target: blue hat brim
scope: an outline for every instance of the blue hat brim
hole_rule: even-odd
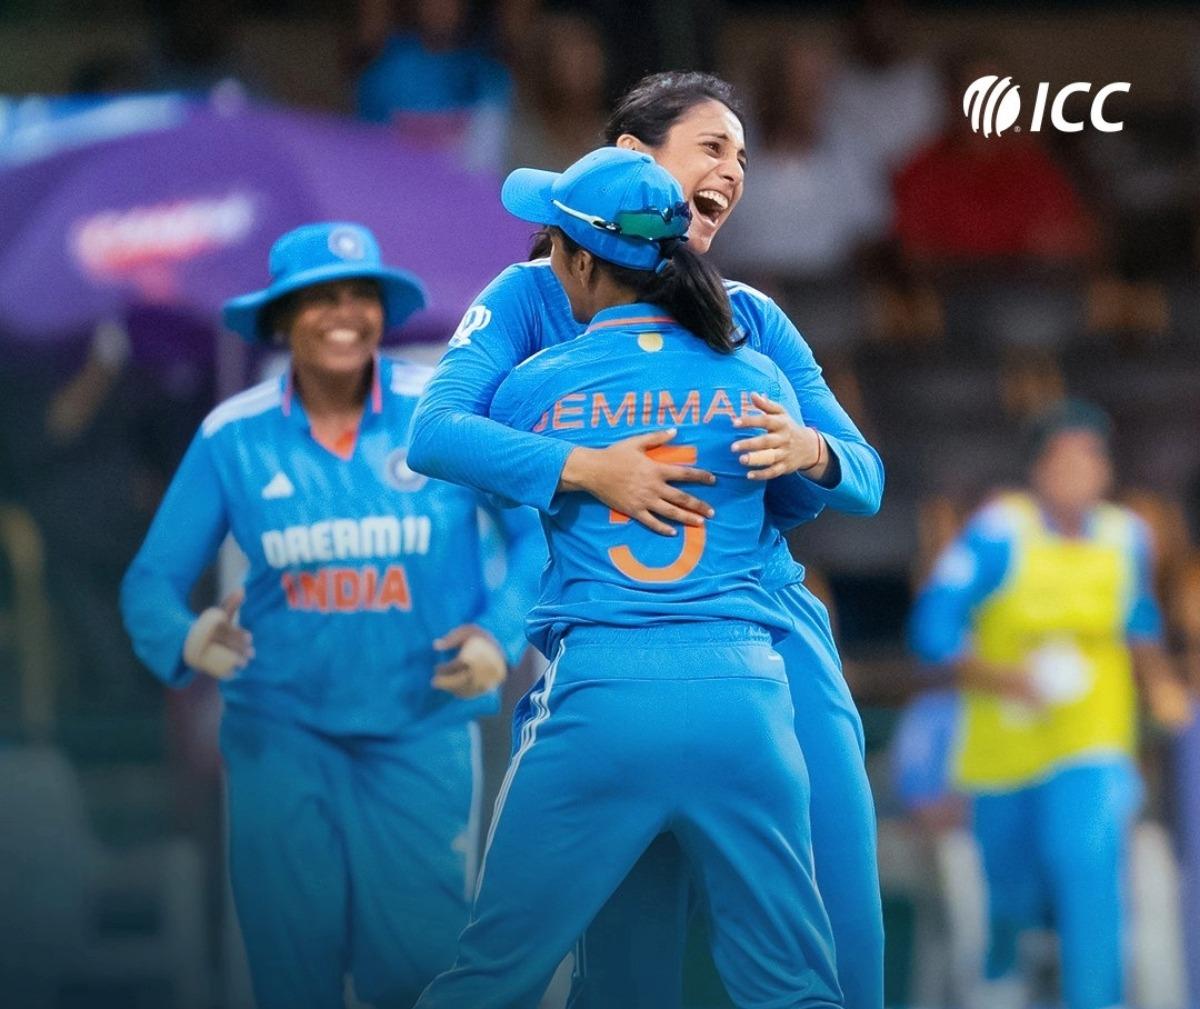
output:
[[[501,201],[507,211],[519,219],[542,226],[553,225],[559,227],[578,244],[605,261],[637,270],[653,270],[662,259],[658,244],[610,234],[561,211],[553,202],[553,186],[561,177],[560,173],[528,168],[520,168],[511,172],[502,186]]]
[[[236,297],[226,302],[222,310],[222,319],[225,327],[252,342],[269,339],[271,335],[263,330],[263,311],[269,304],[294,291],[329,281],[353,278],[370,278],[380,284],[386,330],[398,326],[427,303],[426,291],[421,281],[413,273],[395,268],[366,265],[360,262],[346,262],[325,265],[293,274],[286,279],[263,290]]]
[[[510,173],[503,184],[501,192],[501,202],[509,213],[521,220],[540,225],[555,224],[562,215],[552,203],[552,187],[560,177],[559,173],[529,168],[518,168]]]

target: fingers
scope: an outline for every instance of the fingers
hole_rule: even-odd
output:
[[[436,689],[444,690],[460,698],[473,697],[493,688],[505,680],[507,673],[507,665],[502,651],[491,636],[477,627],[473,627],[457,657],[436,667],[431,682]]]
[[[772,414],[786,414],[786,410],[782,405],[760,393],[756,392],[751,394],[751,402],[765,413]]]
[[[746,474],[748,480],[769,480],[787,474],[792,471],[786,462],[778,462],[773,465],[759,469],[754,469]]]
[[[235,619],[245,597],[245,592],[243,587],[239,587],[230,592],[220,604],[220,609],[222,609],[231,621]]]
[[[203,662],[199,667],[204,672],[220,680],[229,680],[246,664],[238,652],[219,644],[212,644],[206,651]]]
[[[649,509],[642,509],[635,512],[631,517],[645,527],[658,534],[666,536],[677,536],[677,530],[658,519]]]
[[[433,646],[440,650],[449,650],[461,647],[466,640],[474,634],[479,633],[479,629],[476,625],[467,623],[457,626],[433,642]]]
[[[637,436],[622,440],[623,443],[643,451],[648,448],[653,448],[671,441],[677,434],[676,427]]]
[[[782,405],[759,393],[751,393],[751,402],[762,412],[758,414],[744,413],[733,419],[732,425],[737,428],[748,427],[765,427],[773,430],[778,424],[786,424],[789,418],[785,409]]]
[[[664,503],[685,511],[689,514],[685,520],[688,524],[699,525],[703,522],[696,519],[712,518],[716,512],[708,503],[673,486],[668,486],[663,489],[659,499]],[[651,505],[654,511],[661,515],[666,515],[665,511],[658,507]]]
[[[235,625],[229,624],[222,624],[215,628],[210,639],[212,643],[228,648],[237,653],[245,662],[255,656],[252,635],[247,631]]]
[[[451,663],[438,668],[444,671],[436,673],[431,682],[434,688],[448,692],[459,698],[468,698],[482,692],[476,683],[473,671],[468,665],[461,663]]]
[[[764,449],[783,447],[786,440],[782,434],[771,432],[733,443],[731,450],[735,452],[751,452]]]
[[[661,478],[664,482],[677,483],[696,483],[708,485],[716,484],[716,478],[711,472],[698,468],[669,464],[658,464]]]
[[[744,465],[750,467],[759,467],[772,466],[778,463],[786,461],[787,453],[783,448],[772,447],[744,454],[739,457],[739,461]]]
[[[661,518],[681,524],[698,527],[704,525],[704,519],[694,511],[690,511],[669,502],[663,501],[654,506],[654,513]],[[671,535],[676,534],[673,528]]]

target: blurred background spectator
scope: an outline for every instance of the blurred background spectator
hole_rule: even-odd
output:
[[[69,149],[177,125],[193,102],[232,113],[228,96],[371,121],[363,126],[305,119],[345,161],[362,158],[357,141],[383,129],[413,152],[379,186],[407,229],[406,174],[444,157],[470,167],[494,193],[499,170],[516,163],[560,167],[594,144],[612,96],[650,69],[710,68],[741,84],[750,116],[746,195],[713,250],[724,271],[773,294],[812,344],[832,386],[885,456],[889,484],[882,513],[868,523],[829,515],[793,536],[793,549],[823,580],[867,733],[868,759],[881,816],[880,853],[888,931],[888,1004],[960,1009],[980,965],[983,932],[979,872],[963,798],[941,791],[937,760],[953,734],[954,696],[929,697],[904,640],[914,589],[981,500],[1021,480],[1021,424],[1063,395],[1087,396],[1113,415],[1116,495],[1148,522],[1160,561],[1157,582],[1172,660],[1200,687],[1200,283],[1199,25],[1186,5],[857,3],[848,9],[733,0],[357,0],[219,0],[151,6],[141,0],[17,0],[0,14],[0,248],[29,248],[43,210],[11,181],[53,183]],[[59,937],[60,975],[48,989],[36,957],[27,962],[28,990],[49,1005],[241,1007],[236,937],[225,924],[212,697],[192,697],[168,709],[113,629],[116,584],[180,450],[221,383],[248,383],[260,363],[228,357],[208,318],[139,300],[70,334],[0,333],[0,721],[8,758],[0,782],[26,789],[0,799],[29,829],[7,832],[6,881],[47,877],[51,857],[64,866],[32,933]],[[1200,733],[1179,741],[1151,731],[1138,750],[1148,795],[1134,843],[1130,1006],[1183,1009],[1200,999]],[[972,134],[961,110],[965,85],[987,72],[1014,76],[1027,109],[1039,83],[1132,81],[1106,108],[1122,132]],[[429,209],[461,223],[460,266],[474,270],[502,244],[468,199]],[[404,353],[435,360],[453,323],[435,320]],[[719,986],[691,975],[688,1009],[724,1005]],[[11,936],[34,904],[16,899],[0,907],[0,932]],[[493,789],[507,748],[500,720],[488,748]],[[1044,1005],[1058,999],[1053,970],[1042,970],[1034,998]],[[208,207],[227,205],[224,190],[202,194]],[[162,89],[180,93],[136,101],[131,94]],[[216,577],[197,590],[197,603],[210,601]],[[59,849],[41,837],[79,838]]]
[[[361,0],[359,37],[363,57],[370,58],[357,80],[355,106],[359,117],[369,122],[389,123],[410,138],[420,138],[432,145],[455,150],[470,167],[498,170],[502,162],[511,101],[511,77],[505,66],[485,53],[479,38],[481,33],[468,0],[414,0],[401,6],[398,16],[388,18],[388,0]]]
[[[579,157],[601,144],[608,108],[606,99],[607,61],[595,20],[586,15],[562,11],[548,11],[541,13],[531,27],[519,69],[517,99],[505,160],[506,170],[527,165],[560,171]]]
[[[729,275],[739,277],[776,295],[787,310],[802,309],[806,330],[818,351],[834,351],[847,345],[862,326],[861,279],[873,245],[883,241],[889,230],[891,211],[887,174],[880,169],[873,144],[864,132],[845,128],[830,105],[830,85],[837,66],[837,51],[802,35],[783,40],[764,60],[752,99],[757,129],[751,132],[752,163],[743,199],[728,224],[716,252]]]
[[[947,58],[944,74],[945,130],[899,169],[896,178],[896,237],[905,256],[912,262],[932,269],[1005,263],[1013,265],[1071,265],[1080,263],[1097,248],[1094,229],[1071,182],[1032,132],[1008,137],[1002,145],[972,130],[970,121],[961,113],[964,93],[972,81],[989,74],[1004,75],[1004,59],[968,49]]]

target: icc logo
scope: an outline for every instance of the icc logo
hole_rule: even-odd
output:
[[[978,79],[968,86],[963,101],[963,113],[970,121],[972,130],[986,137],[999,136],[1014,126],[1021,110],[1020,87],[1012,84],[1012,78],[987,75]],[[1090,93],[1091,83],[1077,82],[1063,87],[1052,100],[1050,111],[1050,121],[1054,128],[1064,132],[1081,132],[1084,128],[1084,122],[1067,120],[1064,109],[1067,98],[1074,93]],[[1104,103],[1111,94],[1118,91],[1128,93],[1131,89],[1130,82],[1115,82],[1107,85],[1097,91],[1091,102],[1090,121],[1094,128],[1103,132],[1116,132],[1122,130],[1125,123],[1107,120],[1104,116]],[[1051,85],[1043,81],[1038,85],[1029,130],[1033,132],[1041,132]]]

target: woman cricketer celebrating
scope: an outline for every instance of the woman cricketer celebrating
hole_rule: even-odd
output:
[[[435,980],[418,1003],[419,1009],[507,1009],[535,1003],[558,961],[653,839],[671,832],[688,858],[712,918],[714,960],[736,1004],[744,1009],[830,1009],[841,1004],[826,913],[813,879],[805,765],[794,731],[786,675],[770,640],[788,631],[791,620],[761,584],[765,484],[746,480],[728,445],[757,390],[799,413],[794,393],[776,364],[739,344],[727,295],[717,273],[682,248],[691,215],[678,182],[646,154],[602,147],[560,174],[523,168],[510,175],[501,194],[506,208],[523,219],[552,227],[552,267],[577,319],[591,323],[578,339],[548,348],[516,368],[495,393],[491,415],[500,422],[574,445],[606,445],[616,431],[644,434],[673,412],[681,438],[656,450],[659,456],[710,467],[718,481],[706,494],[716,517],[673,538],[658,536],[586,494],[564,494],[556,513],[543,519],[551,557],[529,625],[529,639],[554,660],[517,715],[520,742],[500,792],[473,912],[453,968]]]
[[[232,397],[208,415],[176,474],[122,587],[124,619],[139,656],[167,685],[183,686],[196,671],[220,679],[225,708],[220,740],[228,778],[231,879],[259,1009],[326,1009],[343,1004],[344,977],[351,974],[358,995],[380,1008],[408,1009],[431,977],[450,963],[473,877],[477,743],[473,718],[496,709],[495,689],[522,650],[521,626],[534,595],[545,546],[533,512],[522,509],[496,516],[507,541],[508,579],[498,592],[487,589],[482,572],[476,494],[417,475],[406,464],[408,424],[427,375],[423,369],[378,356],[381,335],[424,304],[423,289],[412,275],[383,265],[375,238],[361,225],[339,223],[302,226],[278,239],[270,254],[271,286],[227,303],[223,317],[229,328],[252,340],[282,339],[292,354],[287,374]],[[197,617],[186,604],[189,591],[229,531],[250,561],[245,587]]]
[[[670,416],[655,433],[613,440],[607,447],[577,445],[542,434],[504,429],[486,416],[501,380],[522,361],[543,349],[571,340],[582,332],[548,258],[509,267],[481,293],[453,337],[415,416],[410,460],[415,469],[547,511],[558,507],[564,492],[583,491],[665,537],[704,526],[709,506],[675,484],[711,482],[711,472],[651,457],[646,450],[671,443]],[[775,532],[764,548],[764,582],[791,619],[791,633],[776,645],[786,664],[796,717],[795,727],[810,773],[813,846],[818,879],[836,938],[839,979],[850,1009],[881,1009],[883,996],[883,932],[876,859],[874,810],[864,767],[861,723],[847,689],[825,609],[803,585],[803,569],[793,561],[782,534]],[[883,465],[828,389],[808,346],[774,301],[743,284],[725,282],[736,322],[750,346],[778,364],[799,398],[802,422],[772,402],[754,400],[768,415],[755,421],[765,433],[731,442],[731,453],[751,479],[768,479],[768,502],[790,498],[792,513],[829,507],[866,515],[878,510],[883,488]],[[649,154],[681,183],[692,212],[688,248],[703,254],[741,196],[746,163],[742,124],[730,85],[703,73],[667,73],[647,77],[621,100],[605,131],[609,144]],[[571,1004],[579,1009],[669,1009],[680,1004],[682,959],[687,917],[687,876],[674,839],[666,838],[643,859],[589,929],[576,958],[576,987]],[[777,477],[800,474],[785,487]]]

